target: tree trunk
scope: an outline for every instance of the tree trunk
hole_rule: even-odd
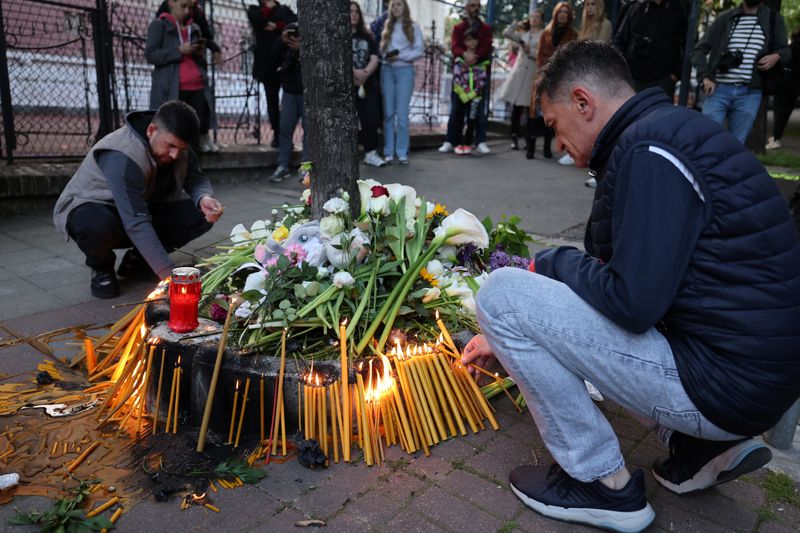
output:
[[[351,33],[348,0],[298,0],[298,14],[301,39],[301,63],[304,82],[304,130],[308,156],[313,164],[311,195],[312,201],[312,214],[315,219],[326,215],[321,206],[340,189],[349,192],[353,209],[359,210],[356,182],[359,176],[357,152],[357,136],[358,126],[353,90]]]

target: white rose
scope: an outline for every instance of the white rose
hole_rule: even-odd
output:
[[[409,238],[414,236],[416,232],[416,220],[412,218],[408,218],[407,220],[406,218],[406,223],[407,237],[410,237]]]
[[[439,298],[441,295],[441,290],[437,287],[434,287],[427,289],[422,299],[422,303],[427,303],[434,300]]]
[[[323,204],[323,209],[329,213],[335,214],[342,213],[346,212],[349,206],[347,202],[341,198],[335,197],[330,199]]]
[[[330,215],[322,218],[320,221],[320,230],[323,235],[329,237],[340,233],[345,230],[344,223],[340,217],[336,215]]]
[[[368,210],[371,214],[376,215],[385,215],[389,214],[390,210],[389,203],[389,198],[385,196],[380,196],[376,198],[370,198],[368,202]]]
[[[318,266],[317,269],[317,279],[323,279],[328,277],[330,273],[328,269],[325,267]]]
[[[274,208],[271,210],[271,214],[274,216],[278,214],[278,210]]]
[[[349,287],[353,285],[355,281],[351,274],[345,271],[341,271],[334,274],[333,279],[333,285],[340,289],[344,287]]]
[[[345,191],[343,191],[341,197],[344,201],[349,203],[350,197],[350,196],[349,192]]]

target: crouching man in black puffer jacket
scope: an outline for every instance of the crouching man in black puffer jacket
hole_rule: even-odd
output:
[[[559,49],[545,68],[537,90],[545,122],[557,131],[557,150],[566,150],[580,168],[588,166],[597,176],[597,188],[585,239],[585,252],[569,246],[537,252],[534,273],[514,269],[493,271],[477,294],[477,317],[483,332],[467,345],[462,361],[485,364],[495,355],[521,389],[543,439],[557,465],[517,467],[510,475],[511,487],[525,504],[549,517],[621,531],[639,531],[651,523],[655,514],[646,499],[643,471],[628,472],[612,427],[592,402],[583,380],[591,382],[607,397],[641,418],[652,420],[671,452],[653,463],[653,475],[665,488],[680,494],[702,490],[759,468],[772,459],[770,450],[752,438],[774,425],[800,394],[800,245],[785,202],[765,169],[743,145],[714,122],[692,110],[676,106],[656,87],[636,94],[623,57],[609,44],[584,40]]]

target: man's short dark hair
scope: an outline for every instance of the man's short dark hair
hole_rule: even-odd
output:
[[[169,132],[185,142],[192,144],[196,142],[199,136],[200,125],[198,116],[193,108],[184,102],[177,100],[172,100],[166,102],[159,107],[153,119],[153,123]]]
[[[547,95],[550,100],[563,102],[568,96],[574,84],[579,83],[595,90],[607,97],[612,98],[620,93],[633,90],[633,81],[627,64],[621,53],[609,43],[597,41],[573,41],[557,49],[549,61],[541,71],[541,77],[537,87],[536,97],[538,102],[542,95]]]
[[[467,29],[463,35],[464,40],[468,39],[479,40],[479,34],[477,30],[470,28],[468,29]]]

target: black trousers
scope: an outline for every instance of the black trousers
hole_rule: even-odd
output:
[[[517,137],[519,135],[520,131],[521,118],[523,114],[527,107],[515,105],[512,107],[511,118],[511,133],[513,137]]]
[[[197,91],[179,91],[179,100],[183,101],[194,109],[198,116],[200,127],[200,134],[202,135],[207,134],[210,128],[210,110],[203,90]]]
[[[773,96],[774,108],[774,114],[773,135],[774,139],[779,140],[781,139],[793,110],[795,102],[800,94],[800,87],[796,82]]]
[[[368,84],[365,88],[365,98],[359,98],[356,93],[356,108],[360,126],[358,134],[358,142],[364,147],[365,153],[377,149],[379,144],[378,133],[379,124],[382,119],[381,106],[382,108],[381,96],[379,88],[377,84]]]
[[[471,146],[473,141],[476,127],[481,111],[479,107],[484,103],[480,100],[471,100],[465,103],[460,98],[456,97],[453,101],[454,105],[452,109],[453,129],[455,145],[458,146],[462,145]]]
[[[281,85],[280,79],[277,75],[273,75],[266,78],[262,81],[265,89],[267,105],[267,112],[270,124],[276,140],[280,138],[280,102],[279,97]]]
[[[101,203],[85,203],[70,211],[66,227],[69,235],[76,243],[86,257],[86,265],[95,270],[113,272],[116,258],[114,249],[131,248],[133,244],[125,231],[119,214],[115,206]],[[152,217],[152,224],[161,243],[169,253],[207,232],[212,226],[190,199],[171,202],[154,203],[148,206]]]
[[[546,126],[543,117],[539,116],[535,118],[528,118],[526,132],[529,142],[534,143],[537,136],[544,136],[544,153],[546,157],[550,157],[552,155],[551,148],[551,142],[555,134],[554,129]]]

